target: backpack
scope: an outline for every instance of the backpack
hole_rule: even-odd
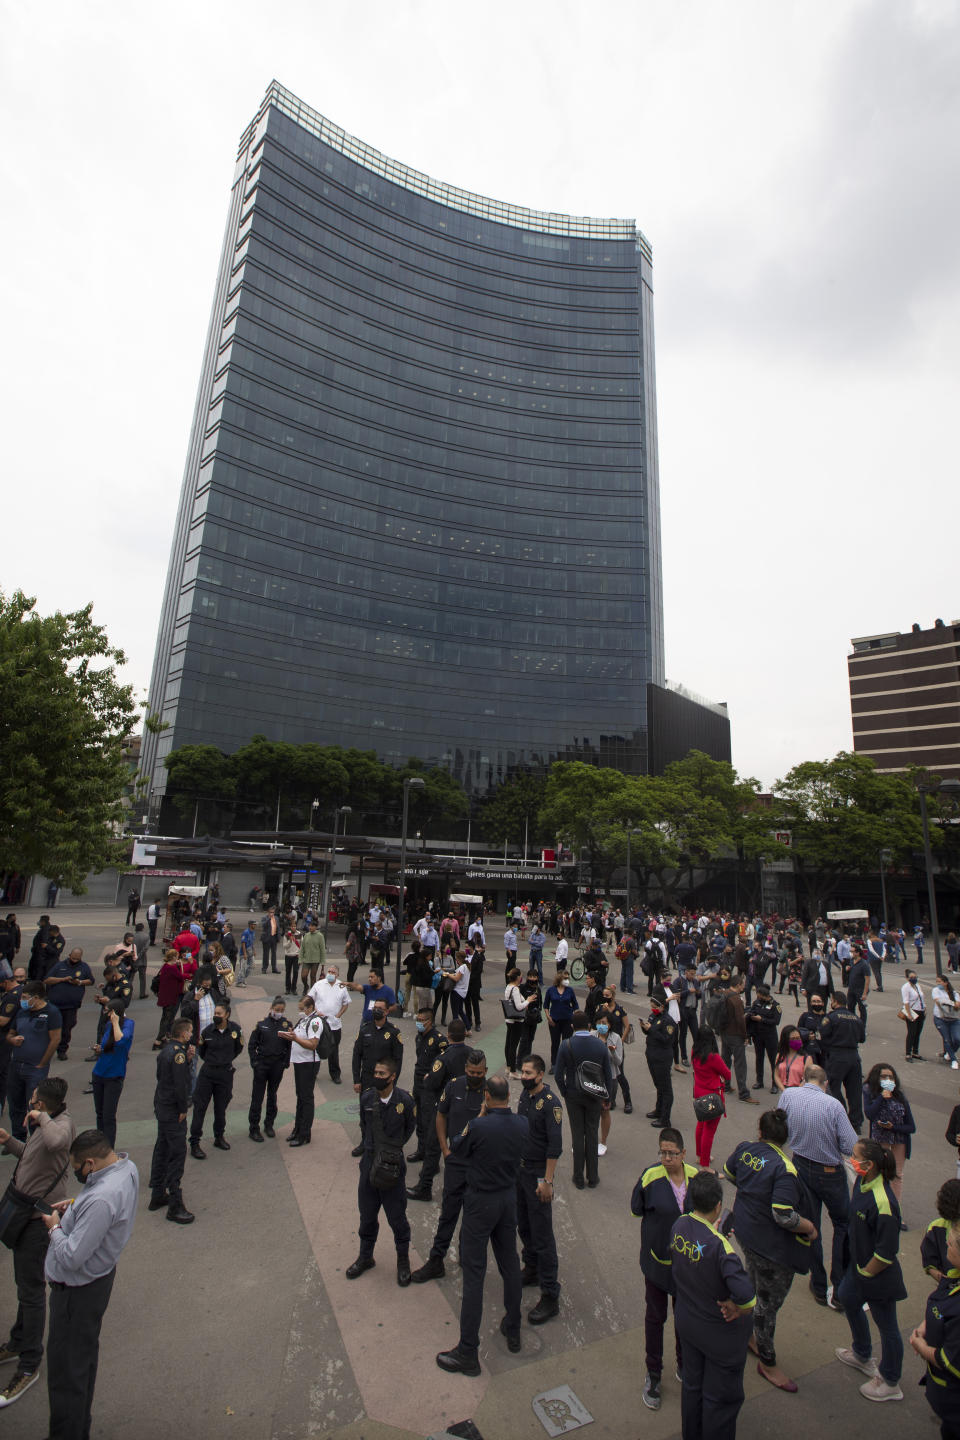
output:
[[[720,1033],[726,1021],[728,1010],[726,992],[714,990],[706,1001],[704,1008],[704,1023],[715,1033]]]
[[[573,1079],[572,1091],[575,1097],[588,1100],[608,1100],[609,1096],[603,1066],[595,1061],[587,1060],[577,1061],[568,1038],[564,1043],[567,1047],[573,1063],[572,1079]]]

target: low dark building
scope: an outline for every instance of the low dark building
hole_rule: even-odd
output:
[[[647,688],[648,745],[649,749],[648,768],[650,774],[661,774],[671,762],[682,759],[693,749],[702,751],[717,761],[731,762],[731,736],[729,715],[725,704],[714,704],[695,696],[678,686],[663,687],[650,683]]]

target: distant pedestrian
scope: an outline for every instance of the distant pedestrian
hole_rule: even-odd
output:
[[[125,924],[134,924],[140,905],[140,895],[137,889],[132,888],[128,893],[127,902],[127,910],[125,920]]]
[[[158,901],[154,900],[149,905],[146,912],[149,935],[149,945],[152,947],[156,942],[156,937],[158,925],[162,914],[160,905]]]

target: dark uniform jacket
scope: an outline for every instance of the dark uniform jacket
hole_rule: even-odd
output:
[[[562,1128],[563,1108],[559,1099],[545,1083],[538,1095],[524,1090],[518,1101],[517,1114],[528,1121],[529,1133],[524,1144],[521,1160],[522,1168],[533,1171],[538,1179],[543,1178],[547,1159],[560,1157],[562,1150]]]
[[[437,1109],[447,1120],[447,1133],[448,1145],[454,1137],[461,1134],[468,1123],[478,1117],[483,1103],[483,1087],[474,1090],[469,1087],[467,1077],[463,1075],[450,1081],[445,1087]],[[459,1165],[463,1163],[452,1152],[447,1158],[447,1164]]]
[[[747,1029],[749,1036],[760,1034],[763,1026],[775,1031],[780,1024],[782,1014],[781,1005],[771,997],[764,999],[756,997],[746,1012]]]
[[[414,1073],[414,1087],[415,1091],[422,1084],[426,1075],[433,1067],[436,1060],[444,1053],[448,1045],[447,1037],[434,1026],[429,1031],[417,1034],[416,1043],[416,1055]]]
[[[214,1022],[204,1029],[199,1039],[198,1052],[203,1063],[202,1068],[209,1073],[232,1071],[232,1062],[243,1049],[242,1033],[236,1023],[229,1019],[221,1032]]]
[[[895,1196],[881,1176],[865,1184],[859,1176],[856,1180],[850,1202],[848,1233],[850,1261],[856,1268],[857,1278],[864,1300],[902,1300],[907,1294],[898,1257],[901,1225],[901,1211]],[[876,1276],[864,1275],[864,1269],[873,1256],[888,1261],[886,1267]]]
[[[389,1020],[379,1029],[372,1019],[361,1023],[355,1042],[352,1059],[353,1084],[361,1084],[364,1077],[371,1078],[378,1061],[390,1059],[396,1062],[398,1080],[403,1058],[403,1042],[398,1029]]]
[[[949,1222],[939,1216],[929,1224],[921,1242],[921,1260],[925,1271],[937,1270],[954,1282],[960,1280],[960,1270],[951,1267],[946,1252],[947,1235],[950,1227]]]
[[[666,1070],[673,1066],[674,1040],[677,1028],[668,1011],[665,1010],[651,1017],[646,1035],[646,1056],[651,1067],[655,1069]]]
[[[102,995],[109,1003],[111,1008],[118,1013],[125,1011],[132,999],[132,988],[128,980],[121,975],[116,981],[104,981],[102,988]]]
[[[78,1009],[82,1003],[86,988],[72,983],[73,979],[92,982],[94,978],[92,971],[85,961],[72,962],[67,958],[59,958],[46,973],[44,980],[62,976],[62,983],[48,985],[46,993],[48,1002],[56,1006],[60,1011]]]
[[[797,1027],[804,1042],[805,1050],[808,1055],[818,1063],[822,1058],[823,1052],[820,1040],[820,1031],[825,1017],[825,1013],[816,1013],[808,1009],[802,1014],[797,1022]]]
[[[423,1085],[425,1092],[431,1092],[437,1099],[451,1079],[458,1078],[464,1074],[470,1047],[464,1042],[448,1043],[444,1051],[440,1054],[424,1077]]]
[[[953,1430],[960,1412],[960,1283],[943,1282],[927,1299],[925,1317],[925,1340],[936,1352],[934,1363],[928,1363],[925,1379],[927,1399],[935,1413]]]
[[[732,1244],[709,1223],[691,1214],[685,1214],[676,1221],[671,1235],[670,1250],[676,1297],[676,1324],[682,1343],[690,1343],[722,1365],[742,1364],[753,1325],[753,1311],[756,1301],[753,1285]],[[725,1320],[717,1302],[731,1299],[741,1310],[741,1317],[730,1322]]]
[[[401,1148],[408,1141],[416,1126],[416,1105],[412,1096],[395,1085],[388,1101],[382,1103],[379,1091],[372,1087],[362,1093],[360,1099],[361,1119],[364,1141],[364,1160],[371,1158],[377,1143],[376,1125],[373,1116],[378,1106],[382,1123],[384,1139],[390,1144]]]
[[[158,1112],[164,1111],[171,1115],[184,1115],[188,1112],[190,1101],[190,1070],[185,1046],[178,1040],[164,1046],[157,1056],[156,1075],[155,1108]]]
[[[265,1068],[281,1062],[285,1069],[290,1063],[292,1045],[279,1039],[280,1033],[292,1030],[294,1025],[285,1017],[278,1021],[269,1015],[257,1023],[251,1032],[248,1043],[248,1054],[254,1071],[260,1066]]]
[[[859,1046],[865,1039],[865,1029],[862,1021],[842,1006],[826,1014],[820,1029],[821,1044],[828,1062],[834,1053],[841,1052],[856,1054]]]
[[[624,1038],[628,1032],[631,1025],[626,1011],[616,1003],[610,1008],[603,1004],[597,1015],[597,1019],[602,1023],[605,1016],[612,1032]]]
[[[680,1214],[689,1212],[689,1200],[686,1196],[683,1213],[678,1205],[666,1168],[661,1163],[646,1169],[639,1178],[631,1198],[631,1213],[642,1218],[640,1263],[643,1275],[661,1290],[670,1294],[676,1294],[672,1271],[672,1255],[671,1244],[674,1228]],[[684,1171],[687,1184],[698,1172],[696,1167],[685,1164]]]
[[[491,1193],[515,1189],[524,1145],[529,1133],[529,1126],[526,1120],[506,1109],[499,1107],[468,1123],[463,1132],[452,1140],[451,1146],[456,1158],[467,1166],[467,1192]]]
[[[811,1241],[796,1234],[796,1224],[802,1216],[803,1200],[799,1178],[793,1162],[773,1143],[758,1140],[739,1144],[725,1164],[724,1173],[738,1187],[733,1210],[734,1233],[741,1245],[774,1264],[804,1274],[809,1270]]]
[[[0,993],[0,1052],[6,1052],[1,1058],[10,1059],[15,1053],[15,1047],[11,1047],[6,1044],[6,1035],[15,1033],[13,1023],[20,1010],[20,1002],[22,987],[18,985],[9,991]]]
[[[602,1069],[609,1098],[614,1099],[616,1088],[609,1052],[605,1042],[599,1037],[580,1030],[562,1042],[558,1050],[555,1071],[555,1080],[562,1096],[576,1100],[587,1098],[581,1096],[577,1080],[577,1072],[581,1062],[590,1061]],[[590,1096],[591,1102],[601,1105],[601,1098]]]

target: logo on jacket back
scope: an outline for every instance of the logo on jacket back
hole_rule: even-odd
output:
[[[746,1167],[758,1172],[762,1170],[767,1162],[767,1158],[760,1155],[754,1155],[749,1152],[745,1152],[741,1157],[741,1161]]]
[[[702,1257],[704,1247],[702,1243],[686,1239],[680,1233],[675,1233],[672,1238],[671,1245],[675,1252],[694,1263],[698,1263]]]

